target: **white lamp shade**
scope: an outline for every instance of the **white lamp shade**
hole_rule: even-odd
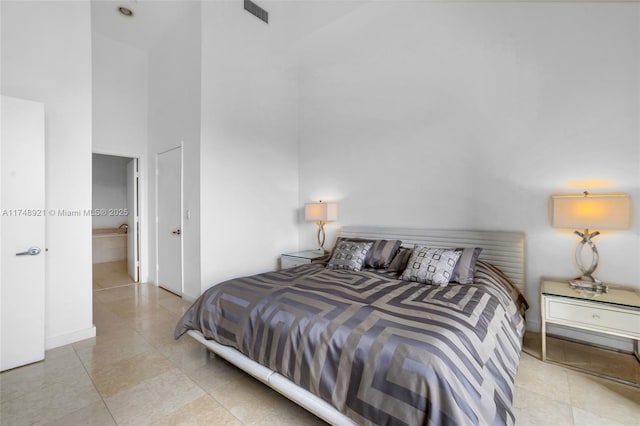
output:
[[[551,197],[551,223],[553,227],[559,228],[582,229],[593,229],[597,230],[610,229],[618,230],[627,229],[631,226],[631,200],[627,194],[589,194],[587,195],[556,195]]]
[[[305,221],[324,222],[329,222],[337,220],[338,210],[337,203],[327,202],[319,202],[317,203],[305,203]]]

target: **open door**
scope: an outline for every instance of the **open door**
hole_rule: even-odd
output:
[[[127,164],[127,197],[128,215],[127,219],[128,227],[128,244],[127,251],[128,263],[128,273],[134,282],[139,282],[139,270],[140,266],[139,257],[139,217],[138,194],[138,185],[139,181],[138,162],[138,158],[133,158]]]
[[[44,105],[36,102],[1,96],[1,135],[0,139],[1,179],[0,203],[1,207],[0,228],[1,266],[0,275],[0,371],[43,360],[45,343],[45,222],[47,213],[45,203],[45,134]]]

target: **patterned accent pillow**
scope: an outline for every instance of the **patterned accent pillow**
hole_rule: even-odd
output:
[[[372,242],[357,242],[342,240],[337,242],[331,258],[327,266],[329,269],[340,269],[356,271],[360,271],[365,261],[367,255],[373,244]]]
[[[476,247],[474,248],[456,248],[456,250],[462,253],[451,275],[450,282],[456,282],[462,284],[471,284],[474,282],[474,278],[477,260],[483,248]]]
[[[390,272],[400,274],[406,269],[409,259],[412,253],[412,249],[404,247],[400,247],[398,251],[389,265],[386,271]]]
[[[403,241],[398,240],[376,240],[356,238],[351,238],[339,237],[337,243],[344,241],[357,242],[371,242],[373,244],[366,257],[364,267],[379,269],[387,269]]]
[[[401,279],[405,281],[415,281],[430,284],[435,284],[443,287],[447,285],[451,277],[452,272],[461,254],[462,253],[454,250],[432,248],[425,246],[415,246],[412,254],[409,260],[407,267],[402,275]]]

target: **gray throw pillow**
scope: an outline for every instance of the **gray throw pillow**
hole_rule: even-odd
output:
[[[340,269],[356,271],[360,271],[364,263],[366,257],[373,244],[372,242],[359,242],[340,240],[337,243],[327,267],[331,269]]]
[[[375,240],[368,254],[365,264],[368,267],[379,269],[384,269],[388,267],[399,248],[402,242],[399,240]]]
[[[456,248],[456,250],[462,253],[451,275],[450,282],[456,282],[462,284],[471,284],[474,282],[474,278],[477,260],[483,248],[476,247],[474,248]]]
[[[409,259],[412,253],[412,249],[403,247],[400,247],[397,253],[394,257],[387,269],[388,273],[389,272],[395,273],[400,275],[406,268],[408,264]]]
[[[429,284],[433,284],[445,287],[450,280],[452,272],[462,252],[453,250],[434,248],[423,246],[415,246],[408,263],[407,267],[402,275],[401,279],[405,281],[414,281]]]

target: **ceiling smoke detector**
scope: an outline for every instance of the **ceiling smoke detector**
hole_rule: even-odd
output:
[[[118,7],[118,12],[124,16],[131,17],[133,17],[134,13],[132,10],[126,7],[122,6]]]

